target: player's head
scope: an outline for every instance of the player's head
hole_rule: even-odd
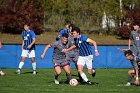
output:
[[[72,23],[70,21],[66,21],[65,23],[65,27],[68,29],[69,29],[69,25]]]
[[[68,28],[69,28],[70,34],[72,30],[75,26],[74,24],[70,24]]]
[[[68,34],[67,33],[63,33],[61,37],[61,40],[63,44],[66,44],[68,41]]]
[[[134,58],[133,54],[131,50],[128,50],[124,52],[125,57],[129,60],[133,60]]]
[[[78,38],[80,34],[80,28],[78,27],[73,27],[72,32],[72,33],[74,37],[74,38]]]
[[[24,28],[27,32],[30,28],[30,23],[29,22],[24,24]]]
[[[136,20],[133,22],[133,26],[135,30],[138,30],[140,26],[140,20]]]

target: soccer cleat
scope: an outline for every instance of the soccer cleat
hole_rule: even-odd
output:
[[[33,75],[36,75],[36,71],[33,71]]]
[[[59,84],[59,81],[56,79],[54,79],[55,84]]]
[[[92,77],[95,77],[96,73],[97,72],[93,69]]]
[[[93,84],[89,81],[87,81],[86,84],[91,85]]]
[[[6,74],[2,71],[0,71],[0,76],[4,76]]]
[[[21,71],[18,69],[16,72],[16,74],[21,74]]]
[[[125,86],[131,86],[131,83],[129,81],[126,85],[125,83]]]

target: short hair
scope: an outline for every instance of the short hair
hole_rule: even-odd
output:
[[[63,33],[61,37],[69,38],[68,37],[70,36],[66,33]]]
[[[28,22],[26,23],[25,24],[25,25],[30,26],[30,23]]]
[[[67,27],[71,28],[70,27],[74,28],[76,26],[73,24],[71,24]]]
[[[127,50],[124,52],[124,56],[128,55],[132,55],[133,54],[131,50]]]
[[[74,31],[80,34],[80,28],[78,27],[73,27],[72,32],[74,32]]]
[[[133,25],[133,26],[137,25],[140,26],[140,20],[134,20]]]
[[[71,23],[71,21],[67,21],[69,20],[65,21],[65,25],[70,25]]]

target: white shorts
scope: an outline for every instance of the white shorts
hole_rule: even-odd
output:
[[[93,55],[88,55],[90,56],[86,56],[82,57],[84,56],[79,56],[78,60],[77,65],[82,65],[83,67],[86,63],[86,65],[88,69],[92,69],[92,67]]]
[[[25,57],[29,57],[30,58],[35,57],[35,50],[22,50],[22,52],[21,56]]]

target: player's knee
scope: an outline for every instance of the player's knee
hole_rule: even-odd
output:
[[[89,73],[87,74],[91,74],[90,75],[94,72],[92,70],[87,72]]]
[[[80,74],[84,72],[82,70],[78,70],[79,75]]]
[[[57,71],[56,74],[59,75],[61,74],[61,71]]]
[[[131,75],[132,73],[132,71],[130,69],[128,72],[128,75]]]

